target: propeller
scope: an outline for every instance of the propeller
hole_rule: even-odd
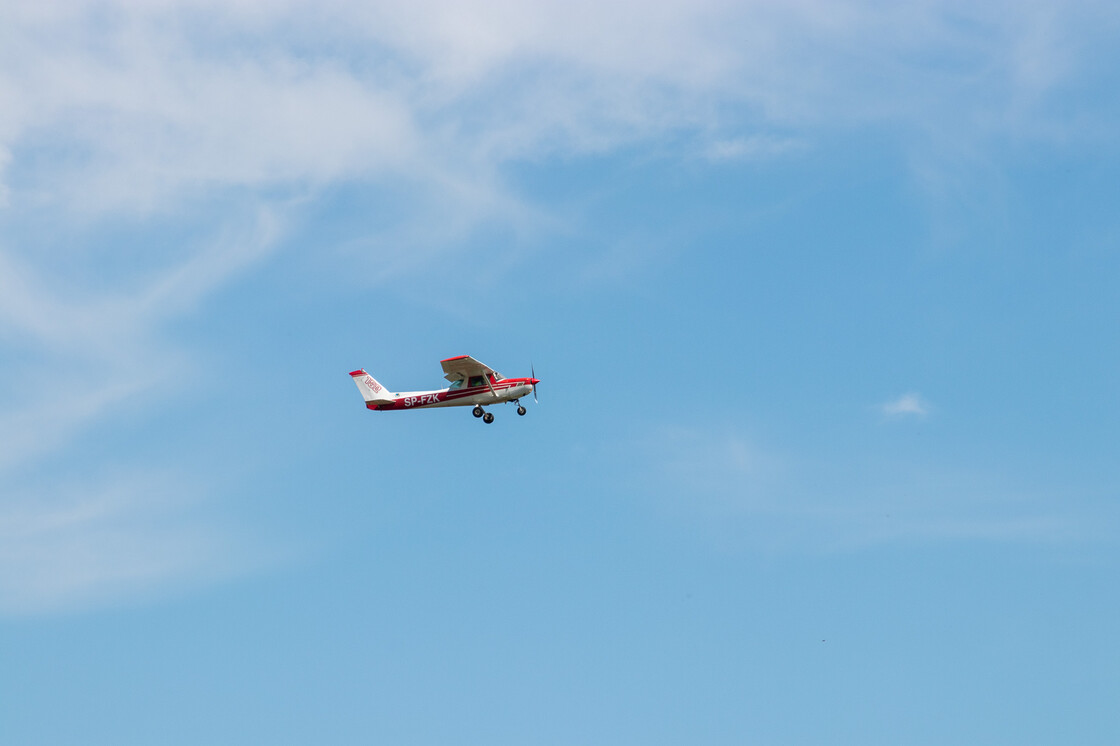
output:
[[[535,370],[533,365],[531,362],[531,380],[533,381],[532,386],[533,394],[534,398],[534,402],[540,404],[537,396],[537,385],[538,381],[535,375]]]

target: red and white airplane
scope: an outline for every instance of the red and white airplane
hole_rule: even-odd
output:
[[[391,393],[363,369],[353,370],[350,374],[362,395],[368,409],[380,411],[474,405],[473,416],[482,418],[485,423],[493,423],[494,415],[484,410],[484,406],[512,401],[517,404],[517,415],[525,415],[527,411],[518,399],[531,393],[536,401],[536,386],[540,381],[533,376],[526,378],[505,378],[492,369],[471,357],[465,355],[442,360],[441,364],[446,378],[453,383],[447,388],[438,390]]]

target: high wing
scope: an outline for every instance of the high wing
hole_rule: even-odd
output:
[[[472,376],[484,376],[488,377],[492,374],[497,379],[502,379],[501,375],[489,367],[470,356],[464,355],[443,360],[440,362],[446,377],[449,381],[464,380]]]

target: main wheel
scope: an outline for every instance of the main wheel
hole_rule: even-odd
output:
[[[484,411],[480,406],[476,406],[472,411],[473,416],[477,418],[484,416]]]
[[[492,413],[486,412],[483,416],[484,423],[489,424],[494,421],[494,416]]]
[[[517,410],[516,410],[518,415],[523,416],[525,415],[527,411],[525,407],[523,406],[518,406]]]

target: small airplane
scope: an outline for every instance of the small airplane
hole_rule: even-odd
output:
[[[529,378],[506,378],[472,357],[464,355],[441,360],[446,379],[452,382],[448,388],[436,390],[391,393],[362,368],[349,373],[362,395],[367,409],[380,411],[474,405],[473,415],[488,424],[493,422],[495,415],[482,409],[486,405],[509,402],[516,402],[518,415],[524,416],[527,411],[519,400],[531,392],[537,401],[535,370]]]

